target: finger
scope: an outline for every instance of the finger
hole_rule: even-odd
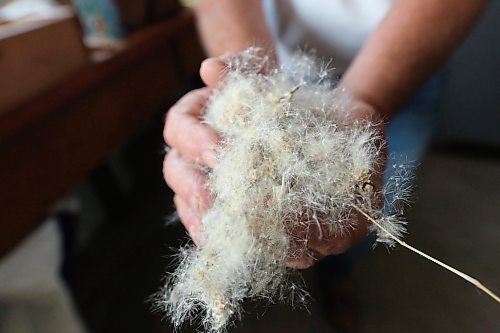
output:
[[[333,255],[337,255],[346,252],[353,244],[352,236],[350,232],[347,232],[342,235],[340,235],[326,239],[314,240],[310,242],[310,248],[319,253],[323,256]]]
[[[312,266],[324,257],[321,254],[307,249],[303,249],[299,251],[301,253],[296,253],[287,257],[286,264],[287,267],[295,269],[306,269]]]
[[[303,270],[301,269],[306,269],[312,266],[317,262],[314,258],[307,256],[306,256],[299,259],[293,259],[289,260],[286,262],[286,266],[293,269],[298,269]]]
[[[300,258],[305,253],[309,254],[314,252],[314,258],[319,259],[323,256],[340,254],[346,251],[352,246],[362,240],[367,234],[367,221],[356,212],[351,212],[346,221],[329,221],[328,217],[323,213],[312,210],[305,210],[299,214],[285,217],[285,223],[287,232],[292,238],[295,249],[299,255],[294,256]]]
[[[318,253],[323,256],[332,255],[337,255],[345,252],[354,245],[358,243],[365,238],[368,232],[368,226],[365,219],[359,216],[358,212],[353,212],[349,218],[352,224],[347,226],[330,228],[326,222],[321,222],[321,234],[318,230],[319,227],[316,225],[312,226],[309,235],[308,248]]]
[[[206,186],[207,180],[207,175],[180,154],[176,149],[172,149],[165,158],[164,162],[163,171],[165,180],[168,186],[192,208],[202,214],[208,210],[212,203],[212,198],[209,191]]]
[[[196,245],[199,245],[200,234],[201,224],[201,218],[197,212],[190,208],[188,204],[179,196],[175,194],[174,199],[174,203],[178,214],[181,221],[191,237]]]
[[[195,89],[187,93],[178,100],[174,106],[178,105],[185,106],[193,106],[190,108],[184,108],[182,111],[186,113],[197,117],[201,117],[203,113],[203,109],[205,105],[214,90],[208,87],[202,87],[204,88]]]
[[[213,58],[209,58],[203,61],[200,68],[200,75],[204,83],[209,87],[216,87],[218,84],[224,77],[227,69],[225,64],[220,58],[214,57]]]
[[[176,149],[185,156],[198,163],[213,167],[216,159],[215,149],[219,140],[217,133],[205,125],[201,123],[200,119],[202,115],[203,109],[211,93],[210,89],[206,88],[190,92],[183,97],[171,108],[167,114],[166,121],[163,134],[166,144]]]

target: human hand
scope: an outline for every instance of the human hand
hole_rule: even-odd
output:
[[[207,87],[191,91],[184,96],[174,105],[170,109],[167,114],[163,135],[166,144],[171,148],[164,159],[163,172],[166,183],[174,192],[174,202],[181,221],[195,242],[198,243],[202,215],[211,207],[212,199],[206,186],[207,176],[201,167],[213,167],[215,160],[215,150],[219,140],[218,134],[206,125],[201,122],[205,105],[212,92],[212,88],[216,86],[221,78],[225,67],[223,62],[217,58],[209,58],[201,64],[200,74]]]
[[[359,212],[355,209],[351,208],[348,214],[349,218],[348,227],[333,232],[327,224],[336,222],[327,221],[327,217],[314,213],[314,218],[320,223],[311,223],[311,216],[304,216],[302,221],[310,221],[306,224],[298,223],[302,217],[298,217],[299,221],[289,221],[291,225],[299,225],[288,231],[294,241],[287,265],[292,268],[303,269],[310,267],[316,262],[329,255],[337,255],[343,253],[366,237],[371,223]],[[386,162],[385,129],[385,124],[379,112],[368,103],[356,98],[351,97],[343,123],[348,126],[353,123],[369,121],[377,134],[382,140],[378,143],[380,151],[380,157],[375,166],[375,170],[365,179],[361,180],[357,187],[356,196],[366,196],[372,199],[372,207],[381,207],[383,200],[383,174]]]
[[[217,58],[210,58],[203,63],[200,72],[202,78],[208,87],[193,91],[187,94],[176,103],[170,110],[167,116],[164,134],[166,143],[172,148],[165,158],[164,167],[165,180],[175,193],[174,200],[180,219],[192,237],[195,243],[199,245],[199,237],[202,216],[210,207],[213,199],[206,187],[207,177],[205,173],[199,166],[213,167],[215,163],[215,152],[219,139],[218,134],[201,122],[204,107],[212,91],[222,77],[225,68],[223,62]],[[298,250],[289,256],[288,267],[302,269],[311,266],[318,260],[325,256],[344,252],[367,235],[368,222],[354,210],[350,215],[353,227],[340,234],[333,234],[329,232],[324,218],[318,217],[320,224],[306,227],[299,227],[289,231],[292,240],[296,240]],[[353,99],[345,122],[367,119],[377,124],[381,123],[374,108],[367,104]],[[381,187],[383,162],[378,170],[371,175],[369,181],[362,184],[361,190],[377,192]],[[307,239],[307,244],[303,243],[303,239]],[[381,124],[380,131],[384,130]]]

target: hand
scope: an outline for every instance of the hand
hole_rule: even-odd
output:
[[[353,228],[347,228],[346,232],[341,234],[337,233],[331,233],[325,221],[325,217],[317,216],[319,223],[310,225],[308,229],[302,228],[296,228],[288,231],[292,238],[297,240],[294,247],[292,243],[292,253],[289,257],[287,265],[292,268],[303,269],[310,267],[316,262],[329,255],[337,255],[342,253],[361,241],[367,236],[368,230],[371,223],[357,211],[353,209],[349,215]],[[362,121],[367,120],[375,125],[375,130],[379,132],[381,138],[385,138],[385,125],[381,117],[375,108],[369,104],[359,99],[353,98],[348,107],[349,112],[343,122],[347,124],[357,121]],[[373,203],[374,207],[379,207],[383,202],[383,197],[381,192],[383,180],[383,173],[385,168],[386,152],[386,148],[383,142],[380,142],[382,152],[381,159],[377,165],[377,169],[371,174],[368,182],[363,190],[367,190],[375,193]],[[304,239],[308,239],[305,245]],[[310,218],[303,217],[309,221]]]
[[[217,58],[210,58],[203,62],[200,71],[201,77],[208,87],[192,91],[180,99],[168,112],[164,132],[165,142],[172,148],[165,158],[163,170],[165,179],[170,188],[175,192],[174,201],[180,218],[195,243],[199,245],[199,235],[202,216],[211,206],[213,199],[206,187],[207,177],[199,166],[213,167],[215,162],[215,150],[219,140],[218,134],[200,121],[206,103],[211,94],[213,89],[221,79],[225,68],[223,62]],[[351,217],[356,220],[355,227],[346,233],[330,235],[327,231],[327,226],[320,222],[321,230],[315,226],[305,229],[295,229],[289,231],[293,239],[301,240],[309,239],[305,248],[302,243],[297,242],[297,250],[289,259],[287,265],[292,268],[303,269],[311,266],[318,260],[328,255],[343,253],[367,235],[368,222],[353,211]],[[352,101],[348,121],[368,118],[377,122],[377,112],[369,105],[360,101]],[[383,165],[381,171],[372,175],[371,184],[376,190],[381,188]]]
[[[220,79],[224,69],[224,64],[217,58],[210,58],[203,62],[200,70],[200,74],[207,87],[189,92],[172,107],[167,114],[164,130],[164,140],[171,149],[164,159],[163,172],[166,183],[175,193],[174,200],[180,219],[192,237],[194,242],[198,243],[202,215],[211,207],[212,199],[209,192],[206,188],[207,176],[199,166],[213,167],[215,160],[215,149],[219,140],[217,133],[200,122],[204,107],[212,91],[212,87],[216,86]]]

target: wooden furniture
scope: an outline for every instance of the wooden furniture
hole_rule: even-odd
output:
[[[51,205],[84,177],[148,118],[166,106],[178,94],[182,84],[196,73],[203,55],[197,39],[192,12],[186,10],[166,21],[137,32],[129,38],[124,49],[107,60],[87,65],[51,90],[19,107],[0,116],[0,257],[13,247],[45,217]]]
[[[3,24],[0,24],[0,116],[14,107],[36,95],[64,79],[77,70],[86,65],[89,61],[88,52],[82,43],[81,30],[77,19],[70,6],[59,6],[36,15]]]

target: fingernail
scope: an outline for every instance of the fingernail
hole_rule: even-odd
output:
[[[205,165],[209,167],[213,167],[215,165],[217,157],[215,151],[211,149],[206,149],[208,150],[204,150],[201,155],[202,160],[205,164]]]

